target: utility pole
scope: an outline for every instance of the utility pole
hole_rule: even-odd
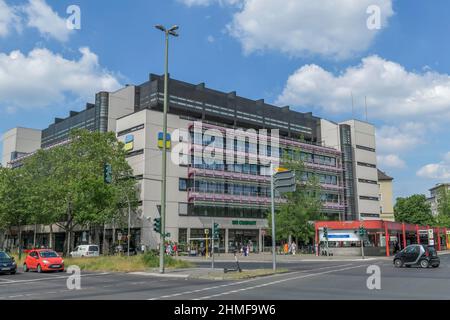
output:
[[[213,271],[214,269],[214,261],[215,263],[214,258],[215,260],[214,256],[214,252],[215,236],[215,222],[213,217],[212,222],[212,241],[211,239],[212,243],[212,263],[211,267]]]
[[[167,175],[166,169],[167,155],[167,124],[168,102],[168,88],[169,74],[168,70],[169,58],[168,60],[169,52],[169,36],[171,35],[176,37],[179,35],[175,32],[180,27],[174,26],[169,29],[167,29],[161,25],[158,25],[154,27],[164,32],[165,34],[165,65],[164,88],[164,98],[163,121],[163,133],[162,168],[162,175],[161,198],[161,223],[160,246],[160,267],[159,271],[162,275],[165,271],[164,262],[164,252],[166,232],[165,233],[166,203]]]
[[[130,254],[130,247],[131,229],[131,206],[128,194],[126,196],[128,204],[128,228],[127,245],[127,255],[129,258]]]

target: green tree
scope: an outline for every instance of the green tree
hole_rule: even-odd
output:
[[[26,198],[28,191],[29,183],[28,185],[26,177],[22,168],[12,170],[7,168],[0,168],[0,227],[4,229],[12,229],[13,227],[17,228],[18,236],[18,242],[19,248],[18,252],[20,257],[22,252],[21,248],[22,240],[21,235],[23,226],[27,224],[31,219],[31,215]]]
[[[396,203],[394,207],[394,213],[396,221],[408,223],[413,224],[426,225],[430,225],[434,223],[434,218],[431,210],[431,206],[427,199],[425,195],[416,194],[409,197],[403,198],[397,198]]]
[[[439,190],[438,195],[438,216],[436,217],[436,221],[438,225],[438,226],[450,228],[450,190],[446,187],[444,186]]]
[[[288,153],[284,153],[282,159],[282,166],[295,172],[297,187],[295,192],[286,194],[284,197],[287,201],[276,208],[276,240],[288,239],[291,235],[307,244],[314,236],[314,226],[312,222],[321,219],[326,219],[321,213],[323,205],[321,199],[321,188],[317,177],[313,177],[303,182],[301,178],[305,170],[301,156],[300,150],[296,149]],[[269,213],[268,218],[270,229],[271,227],[271,213]]]
[[[85,130],[76,130],[71,133],[71,142],[64,145],[39,152],[25,161],[24,168],[33,182],[32,190],[28,197],[41,202],[34,205],[34,221],[50,225],[55,224],[64,230],[66,234],[64,247],[66,255],[71,251],[73,244],[73,231],[77,227],[101,226],[114,220],[119,221],[125,207],[125,198],[130,199],[131,208],[135,210],[137,206],[137,198],[134,179],[130,179],[134,173],[126,160],[126,155],[122,143],[118,141],[113,133],[90,132]],[[110,185],[104,183],[103,169],[106,162],[113,167],[113,181]]]

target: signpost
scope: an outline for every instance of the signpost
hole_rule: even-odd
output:
[[[271,164],[271,202],[272,224],[272,244],[273,266],[273,270],[276,271],[276,245],[275,241],[276,237],[275,228],[275,202],[274,200],[276,191],[279,195],[285,193],[292,192],[296,192],[296,186],[295,173],[286,169],[282,168],[275,168],[273,164]]]
[[[366,233],[366,232],[365,228],[361,225],[360,224],[359,231],[359,232],[361,240],[361,247],[362,259],[365,259],[364,252],[364,237]],[[389,241],[389,239],[385,240],[388,241]]]
[[[207,260],[209,252],[208,249],[208,241],[209,229],[205,229],[204,232],[206,236],[206,249],[205,247],[206,251],[205,257]]]

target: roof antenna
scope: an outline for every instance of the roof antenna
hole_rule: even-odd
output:
[[[351,91],[352,106],[352,118],[355,119],[354,110],[354,101],[353,92]]]
[[[368,122],[368,115],[367,100],[367,96],[365,96],[365,110],[366,118],[366,122]]]

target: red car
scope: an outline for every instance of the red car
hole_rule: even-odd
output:
[[[23,267],[23,271],[27,272],[31,270],[35,270],[39,273],[47,271],[53,271],[64,272],[64,261],[55,251],[46,249],[41,249],[39,250],[32,250],[26,258]]]

